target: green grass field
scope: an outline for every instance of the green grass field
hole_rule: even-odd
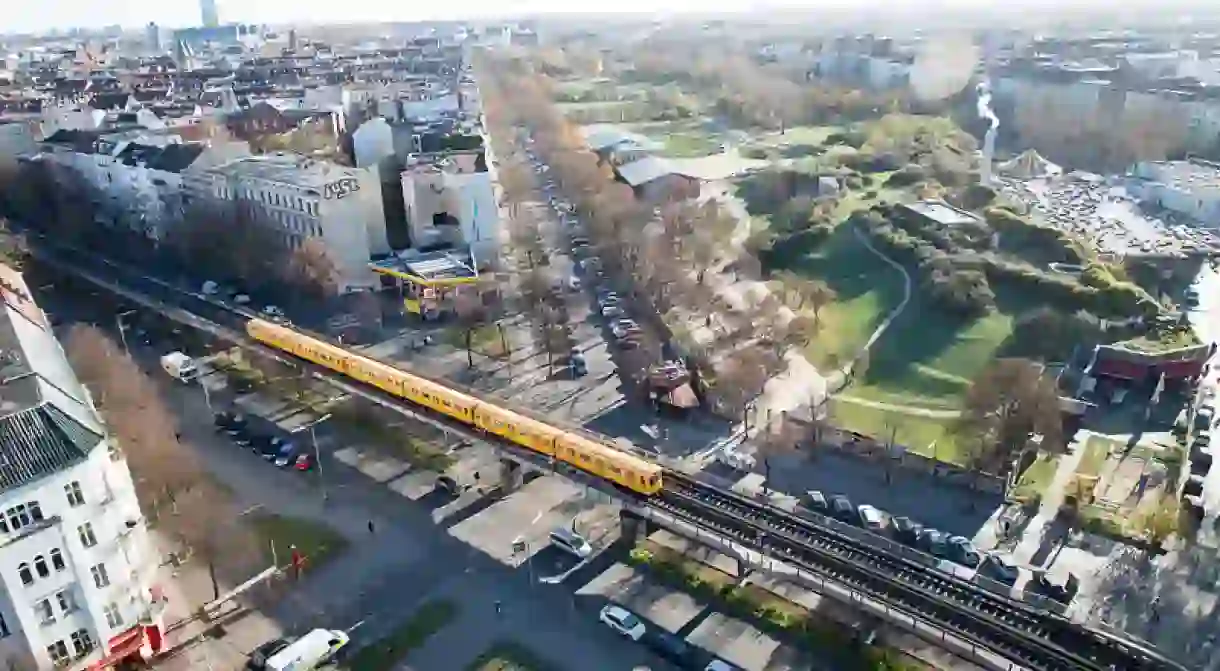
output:
[[[1059,464],[1060,455],[1040,454],[1036,459],[1024,472],[1011,493],[1011,497],[1020,501],[1028,501],[1043,495],[1052,482]]]
[[[834,426],[868,435],[883,442],[888,442],[892,439],[895,444],[901,445],[911,452],[949,463],[960,463],[962,458],[955,436],[949,431],[952,419],[916,415],[905,412],[887,410],[850,402],[850,397],[836,397],[831,400],[829,411],[831,422]]]
[[[544,660],[530,649],[511,641],[501,641],[495,643],[473,663],[467,667],[467,671],[559,671],[559,667]]]
[[[409,620],[385,637],[357,651],[345,666],[352,671],[391,671],[410,651],[422,647],[430,637],[451,623],[459,614],[459,607],[451,601],[436,600],[428,602],[419,607]]]
[[[305,571],[314,570],[339,554],[347,547],[348,542],[342,535],[324,524],[308,520],[271,514],[256,514],[249,517],[250,526],[263,541],[263,552],[268,563],[272,561],[272,544],[274,544],[274,559],[281,567],[290,564],[292,548],[295,546],[306,560]]]

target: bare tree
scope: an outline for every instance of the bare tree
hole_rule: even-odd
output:
[[[959,442],[967,448],[972,469],[979,473],[993,473],[1011,480],[1014,466],[1021,463],[1028,450],[1039,448],[1053,452],[1063,451],[1064,443],[1058,393],[1053,382],[1036,363],[1024,359],[997,359],[983,371],[973,383],[965,398],[963,412],[953,428]]]
[[[196,557],[207,565],[215,600],[220,597],[220,581],[224,573],[240,576],[247,575],[261,558],[261,548],[257,537],[242,523],[239,512],[231,502],[227,494],[209,483],[196,486],[177,501],[172,517],[171,532],[182,545],[186,547],[192,557]]]
[[[337,293],[339,276],[338,269],[323,242],[315,238],[308,238],[302,245],[291,251],[288,268],[290,283],[318,298],[329,298]]]

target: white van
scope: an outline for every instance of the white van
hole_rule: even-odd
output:
[[[350,642],[346,632],[323,629],[314,629],[270,657],[265,663],[264,668],[268,671],[311,671],[332,660]]]
[[[164,370],[172,377],[184,382],[189,382],[197,378],[199,374],[199,369],[195,361],[190,357],[184,353],[175,351],[164,355],[161,359],[161,364]]]

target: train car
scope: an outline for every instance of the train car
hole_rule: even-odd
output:
[[[448,387],[375,360],[363,357],[281,325],[255,319],[246,323],[247,334],[255,340],[453,418],[541,454],[552,457],[632,491],[646,495],[656,494],[662,487],[662,470],[660,466],[577,433],[570,432],[522,414],[476,398]]]
[[[658,465],[576,433],[565,432],[556,443],[555,452],[557,459],[612,482],[620,486],[645,495],[653,495],[662,488],[662,468]]]
[[[555,427],[521,414],[487,402],[480,402],[476,412],[476,426],[482,430],[547,456],[554,456],[555,441],[565,432]]]
[[[246,325],[247,334],[260,342],[340,373],[350,375],[349,365],[352,355],[344,350],[280,325],[261,320],[249,320]]]

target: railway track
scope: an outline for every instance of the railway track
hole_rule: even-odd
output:
[[[1030,670],[1185,670],[1185,668],[1137,644],[1077,625],[1059,616],[1040,611],[932,568],[868,545],[816,523],[670,470],[665,472],[665,490],[646,504],[813,571],[884,603],[912,617],[940,627],[981,648],[989,649]],[[241,333],[244,321],[257,315],[184,290],[158,279],[140,275],[130,269],[76,252],[70,255],[85,268],[105,266],[148,297],[165,304],[166,309],[182,311]]]
[[[665,472],[665,490],[649,504],[734,538],[782,559],[786,559],[904,611],[911,616],[942,627],[972,643],[994,651],[1030,670],[1186,670],[1181,666],[1151,650],[1042,611],[936,569],[862,543],[828,527],[672,471]]]

